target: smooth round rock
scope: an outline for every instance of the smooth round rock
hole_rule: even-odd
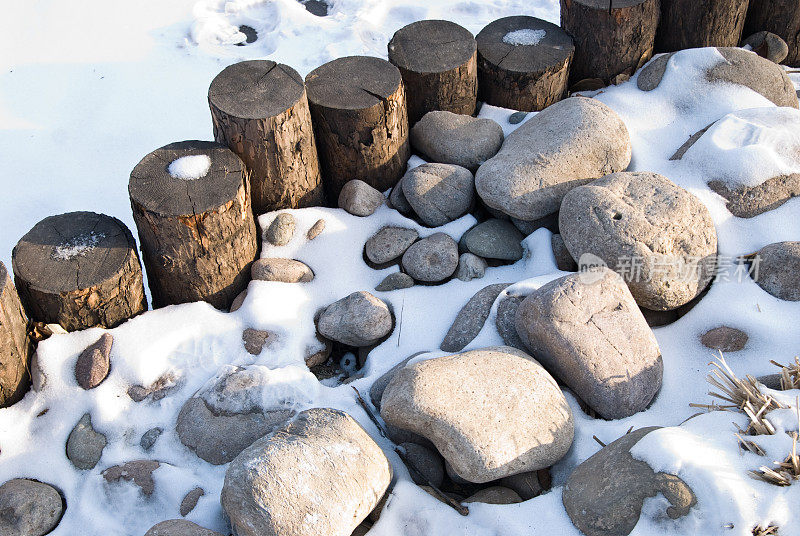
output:
[[[412,278],[418,281],[433,283],[443,281],[453,274],[457,268],[459,256],[457,243],[449,236],[443,233],[436,233],[415,243],[405,252],[402,258],[402,267]]]
[[[323,232],[326,223],[324,219],[318,219],[309,229],[306,236],[309,241],[313,240],[319,236]]]
[[[571,256],[581,264],[581,255],[591,254],[622,275],[639,305],[655,311],[675,309],[689,302],[701,293],[712,279],[716,263],[717,237],[714,223],[706,206],[696,197],[659,174],[647,172],[624,172],[609,175],[566,193],[559,215],[561,235]]]
[[[470,252],[480,257],[485,258],[512,261],[517,261],[521,259],[524,252],[521,242],[525,236],[509,221],[497,219],[490,219],[478,225],[467,231],[462,239],[465,247]]]
[[[417,485],[424,485],[433,484],[434,486],[441,487],[443,481],[445,472],[443,460],[438,453],[428,448],[415,443],[405,442],[398,445],[405,453],[406,462],[412,465],[419,475],[415,474],[414,471],[410,471],[412,479]]]
[[[562,458],[570,448],[574,434],[572,413],[560,389],[553,378],[530,356],[513,348],[503,347],[490,347],[414,363],[398,370],[384,391],[381,402],[381,415],[387,423],[424,436],[432,442],[458,475],[471,482],[484,483],[514,474],[549,467]]]
[[[466,252],[460,255],[456,272],[456,276],[459,280],[467,282],[476,279],[484,277],[488,265],[486,261],[480,257],[470,252]]]
[[[218,532],[207,529],[187,520],[176,519],[164,521],[159,523],[148,530],[145,536],[224,536]]]
[[[376,291],[385,292],[413,287],[415,283],[413,278],[407,274],[400,272],[394,272],[382,280],[375,288]]]
[[[727,353],[739,351],[744,348],[749,338],[746,333],[738,329],[726,326],[721,326],[709,330],[701,336],[701,342],[705,347]]]
[[[15,479],[5,482],[0,488],[0,533],[4,536],[43,536],[56,528],[63,514],[64,509],[61,497],[57,490],[47,484],[25,479]]]
[[[382,264],[390,262],[401,256],[418,238],[418,234],[416,230],[407,228],[387,226],[382,228],[375,234],[369,238],[365,245],[365,254],[370,261],[376,264]]]
[[[415,212],[426,225],[433,227],[444,225],[464,215],[471,208],[474,197],[474,181],[472,173],[467,169],[453,164],[427,163],[409,170],[402,179],[402,187],[405,199]]]
[[[253,280],[291,283],[302,283],[311,282],[314,278],[314,274],[310,267],[300,261],[282,258],[261,258],[252,263],[251,270],[251,276]]]
[[[76,468],[83,470],[89,470],[94,468],[98,463],[107,444],[107,439],[105,435],[94,430],[90,413],[85,413],[70,433],[66,445],[66,449],[67,457]]]
[[[800,241],[787,241],[770,244],[758,251],[756,255],[757,269],[750,270],[751,276],[762,289],[778,299],[790,301],[800,301]]]
[[[340,192],[338,199],[338,206],[354,216],[365,217],[373,214],[384,201],[384,197],[382,193],[365,182],[357,179],[346,182]]]
[[[79,356],[75,366],[75,377],[78,384],[85,390],[93,389],[102,383],[108,375],[110,368],[110,354],[113,342],[113,336],[109,333],[103,333],[98,341],[86,348]]]
[[[351,346],[362,347],[369,346],[376,343],[391,332],[393,324],[391,312],[385,302],[365,291],[359,291],[339,300],[328,306],[319,318],[317,326],[319,333],[325,338]]]
[[[411,129],[410,140],[413,148],[424,155],[428,161],[458,165],[474,172],[481,164],[493,156],[499,151],[504,139],[504,134],[500,125],[493,120],[437,110],[429,112]]]
[[[272,221],[264,234],[264,238],[270,243],[276,246],[283,246],[289,243],[294,236],[296,224],[295,219],[291,214],[284,212],[278,214]]]
[[[751,35],[742,41],[742,46],[750,46],[755,53],[779,65],[788,55],[789,51],[787,43],[779,36],[773,33],[765,31],[761,31]]]

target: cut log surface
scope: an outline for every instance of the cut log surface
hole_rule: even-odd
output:
[[[406,93],[409,124],[413,126],[418,121],[429,111],[442,110],[459,114],[472,115],[475,111],[478,85],[477,78],[477,46],[474,36],[460,25],[445,20],[423,20],[407,25],[395,33],[388,46],[388,59],[400,70]]]
[[[558,26],[534,17],[526,16],[513,16],[496,20],[485,27],[477,36],[479,91],[481,100],[492,105],[524,111],[538,111],[560,100],[566,93],[570,68],[575,49],[572,38]],[[521,38],[513,39],[520,33],[528,33],[537,44],[513,44]]]
[[[570,72],[570,85],[589,79],[600,79],[606,84],[623,80],[630,76],[652,56],[660,12],[660,0],[561,0],[561,26],[574,38],[575,52]]]
[[[712,47],[731,47],[738,46],[742,36],[749,0],[661,0],[661,19],[656,39],[655,51],[660,52],[671,52],[689,48]]]
[[[134,218],[138,229],[154,307],[204,300],[221,309],[226,309],[248,283],[250,266],[258,254],[257,232],[251,208],[249,190],[241,160],[225,146],[218,143],[201,141],[185,141],[167,145],[148,154],[131,173],[129,191]],[[210,159],[210,167],[204,176],[191,180],[173,177],[169,171],[169,165],[180,157],[204,155]]]
[[[15,288],[4,264],[0,261],[0,408],[9,406],[20,400],[27,391],[30,385],[29,367],[33,349],[31,341],[27,334],[27,318]]]
[[[353,56],[336,59],[319,67],[306,76],[308,96],[328,199],[337,201],[342,185],[353,179],[360,179],[379,190],[384,191],[396,184],[404,173],[410,153],[408,138],[408,121],[404,88],[399,70],[389,62],[375,57]]]
[[[249,174],[253,210],[256,215],[283,208],[296,208],[325,205],[324,192],[303,78],[291,67],[266,60],[242,61],[228,67],[215,77],[210,86],[208,96],[216,141],[225,144],[241,158]]]
[[[67,332],[97,326],[111,328],[146,310],[141,268],[133,236],[124,224],[116,218],[91,212],[73,212],[46,218],[35,225],[17,244],[12,253],[13,270],[18,291],[29,317],[36,321],[60,324]]]
[[[743,35],[747,36],[760,31],[769,31],[779,36],[787,43],[789,51],[787,56],[782,63],[795,67],[800,67],[800,3],[796,0],[750,0]]]

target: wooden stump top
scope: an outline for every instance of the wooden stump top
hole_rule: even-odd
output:
[[[126,226],[116,218],[92,212],[72,212],[45,218],[34,226],[15,246],[12,258],[14,275],[37,289],[51,293],[60,293],[93,287],[112,277],[119,277],[120,270],[129,260],[130,251],[135,249],[135,241]]]
[[[396,92],[402,80],[399,70],[389,62],[380,58],[365,56],[348,56],[331,61],[310,72],[305,80],[309,102],[314,105],[341,110],[361,110],[370,108],[386,100]]]
[[[251,60],[233,64],[221,71],[213,80],[209,88],[208,99],[216,107],[228,115],[244,119],[262,119],[278,115],[289,109],[303,96],[304,86],[302,77],[291,67],[268,60]]]
[[[645,2],[647,0],[569,0],[572,2],[583,5],[589,8],[608,11],[611,9],[628,8]]]
[[[240,159],[228,147],[216,142],[190,140],[169,144],[154,151],[143,158],[130,174],[129,191],[131,200],[150,212],[163,216],[178,216],[199,214],[217,208],[230,201],[236,196],[242,182],[243,165]],[[205,155],[211,159],[211,165],[206,175],[196,179],[185,179],[173,177],[168,170],[170,164],[179,157]]]
[[[512,16],[499,19],[484,27],[476,37],[479,54],[486,60],[506,71],[527,73],[543,71],[563,62],[573,54],[574,45],[571,37],[558,26],[538,18],[527,16]],[[504,38],[507,34],[521,30],[545,31],[540,41],[534,45],[515,45],[504,42]]]
[[[436,73],[445,72],[457,68],[470,60],[476,50],[475,38],[468,30],[453,22],[442,20],[421,20],[405,26],[395,33],[388,45],[388,56],[391,63],[405,70],[417,73]]]

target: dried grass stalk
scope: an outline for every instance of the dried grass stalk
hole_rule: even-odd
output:
[[[782,390],[800,389],[800,360],[796,355],[794,364],[783,365],[773,360],[770,362],[781,369],[781,374],[780,385]]]

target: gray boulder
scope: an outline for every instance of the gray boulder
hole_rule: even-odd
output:
[[[402,188],[402,177],[395,186],[391,190],[389,198],[389,203],[392,208],[405,215],[409,215],[414,211],[406,198]]]
[[[376,233],[368,239],[365,245],[365,253],[368,259],[372,262],[379,265],[393,261],[402,255],[418,238],[418,234],[416,230],[407,228],[387,226],[382,228]]]
[[[353,215],[364,217],[371,215],[384,203],[384,197],[382,193],[365,182],[357,179],[346,182],[341,190],[338,199],[338,206]]]
[[[276,215],[264,233],[264,238],[270,243],[276,246],[282,246],[288,244],[294,236],[296,225],[295,218],[289,213],[283,212]]]
[[[572,442],[574,430],[571,410],[556,382],[537,362],[523,352],[507,347],[491,347],[423,361],[404,367],[396,373],[384,391],[381,403],[381,415],[387,423],[422,435],[431,441],[462,478],[477,483],[484,483],[514,474],[551,466],[565,455]]]
[[[739,351],[744,348],[749,338],[746,333],[738,329],[727,326],[720,326],[709,330],[701,336],[701,342],[705,347],[726,353]]]
[[[755,53],[734,47],[717,47],[722,57],[720,61],[706,71],[705,76],[710,83],[729,83],[747,87],[763,96],[778,106],[786,106],[798,108],[798,99],[793,84],[782,68],[771,61],[761,57]],[[643,91],[649,91],[658,87],[666,71],[667,65],[675,54],[686,54],[686,50],[659,56],[647,64],[638,75],[637,87]]]
[[[524,299],[517,310],[516,327],[520,338],[541,363],[601,416],[610,420],[627,417],[645,409],[661,387],[663,364],[657,341],[638,308],[628,288],[617,274],[606,268],[595,270],[591,281],[585,282],[586,272],[562,277],[543,286]]]
[[[257,439],[281,426],[296,413],[289,406],[292,401],[286,400],[287,406],[266,408],[261,405],[261,390],[267,387],[268,380],[259,373],[259,367],[235,367],[229,366],[219,375],[211,380],[184,404],[178,416],[176,428],[180,441],[202,459],[214,465],[221,465],[229,462]]]
[[[352,417],[340,411],[327,408],[315,408],[303,412],[281,429],[258,440],[233,460],[227,470],[220,501],[237,536],[349,536],[376,506],[392,480],[392,467],[380,448]]]
[[[640,518],[644,500],[660,493],[672,504],[666,509],[666,516],[672,520],[687,515],[696,502],[695,494],[679,477],[665,473],[657,473],[646,463],[631,457],[630,449],[646,435],[659,427],[649,427],[636,430],[611,443],[582,463],[572,472],[563,490],[562,501],[573,524],[586,536],[625,536],[631,533]],[[662,523],[667,523],[666,518],[660,518]]]
[[[110,354],[113,343],[113,336],[109,333],[103,333],[98,341],[89,346],[79,355],[75,368],[75,374],[76,380],[81,387],[86,390],[93,389],[102,383],[108,375],[110,368]]]
[[[562,198],[572,188],[608,174],[626,169],[631,159],[631,144],[629,134],[622,120],[612,109],[596,100],[580,97],[571,97],[550,106],[526,122],[507,138],[498,154],[479,167],[475,177],[475,184],[478,194],[486,205],[521,220],[533,221],[558,211]]]
[[[379,283],[375,288],[375,290],[384,292],[408,288],[412,287],[415,283],[413,278],[407,274],[400,272],[395,272],[390,274]]]
[[[427,485],[430,483],[437,487],[441,486],[444,478],[445,470],[443,461],[437,452],[419,444],[410,442],[405,442],[398,445],[404,452],[405,462],[413,467],[415,471],[410,470],[411,477],[414,482],[419,485]]]
[[[473,279],[478,279],[484,277],[488,265],[485,260],[470,252],[465,252],[460,255],[455,275],[457,279],[467,282]]]
[[[25,479],[15,479],[5,482],[0,488],[0,533],[4,536],[42,536],[54,530],[63,515],[63,506],[62,499],[57,490],[47,484]]]
[[[361,347],[373,345],[391,332],[393,325],[392,315],[386,303],[365,291],[359,291],[337,301],[327,307],[318,320],[317,327],[320,334],[325,338],[351,346]]]
[[[70,433],[66,445],[66,449],[67,457],[76,468],[83,470],[89,470],[94,468],[98,463],[107,444],[107,439],[105,435],[95,431],[92,424],[91,414],[85,413]]]
[[[454,273],[458,265],[459,254],[456,242],[449,236],[443,233],[436,233],[413,244],[404,254],[402,258],[402,266],[406,273],[418,281],[435,283],[445,280]]]
[[[497,219],[489,219],[468,230],[462,238],[464,246],[468,251],[480,257],[499,260],[514,261],[520,260],[523,256],[523,249],[521,242],[524,238],[521,232],[509,221]]]
[[[179,520],[177,519],[164,521],[159,523],[148,530],[145,536],[223,536],[222,534],[202,527],[192,522],[185,520]]]
[[[647,172],[624,172],[610,175],[573,190],[564,197],[559,216],[561,235],[571,256],[581,262],[581,255],[591,254],[622,275],[639,305],[652,310],[666,310],[678,308],[699,295],[711,281],[716,263],[717,239],[714,223],[706,206],[693,195],[659,174]]]
[[[773,62],[779,64],[788,56],[789,50],[787,43],[779,36],[773,33],[765,31],[761,31],[751,35],[742,41],[742,46],[750,46],[753,52],[764,58]]]
[[[448,352],[459,352],[479,334],[490,313],[493,303],[504,289],[508,287],[510,283],[488,285],[479,291],[462,307],[440,346],[441,350]]]
[[[302,262],[290,259],[280,258],[260,258],[253,262],[251,266],[251,276],[253,280],[293,283],[311,282],[314,278],[314,274],[310,267]]]
[[[438,110],[429,112],[410,130],[410,140],[413,148],[424,155],[430,161],[457,165],[474,171],[481,164],[493,156],[499,151],[504,139],[503,131],[499,124],[492,120]]]
[[[750,271],[751,276],[762,289],[773,296],[782,300],[793,301],[800,301],[800,241],[786,241],[767,245],[757,252],[756,257],[758,263],[756,271],[755,265]]]
[[[433,227],[444,225],[464,215],[471,207],[474,196],[474,181],[472,173],[467,169],[453,164],[431,163],[426,163],[408,171],[402,179],[402,187],[405,198],[414,211],[426,225]]]

